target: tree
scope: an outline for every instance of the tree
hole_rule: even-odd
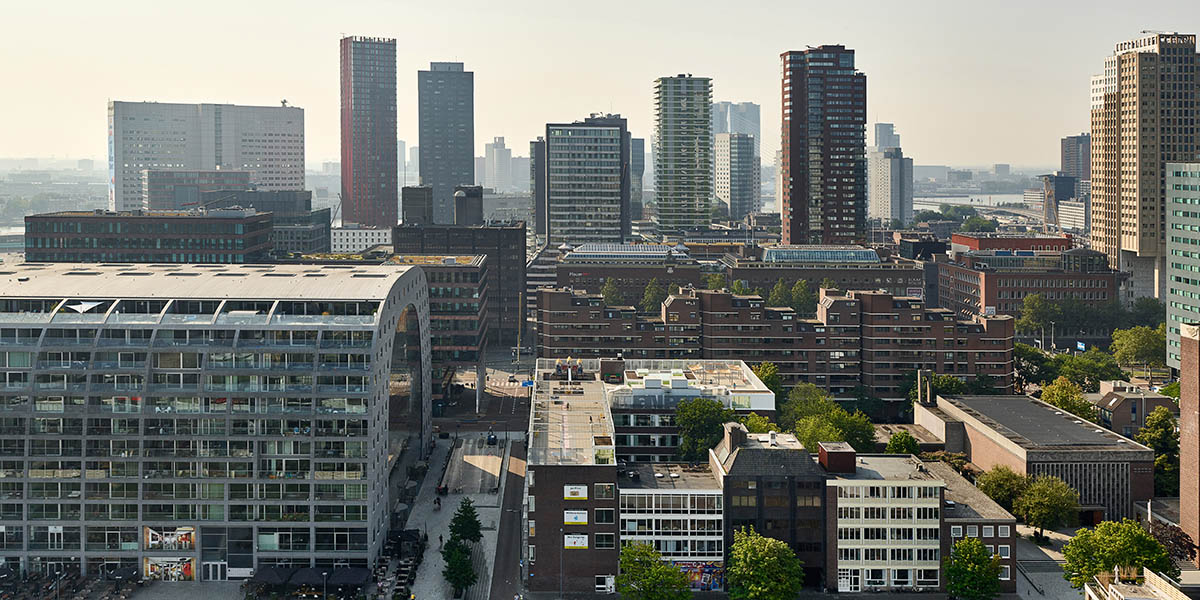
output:
[[[602,295],[605,303],[610,306],[623,305],[625,302],[623,295],[617,286],[615,280],[611,278],[607,278],[601,290]]]
[[[1197,548],[1191,537],[1178,526],[1158,520],[1150,520],[1150,533],[1165,549],[1171,558],[1178,561],[1194,561],[1197,554]]]
[[[919,458],[923,461],[937,461],[946,463],[956,470],[960,474],[967,475],[970,470],[965,453],[960,453],[941,451],[934,452],[924,452],[920,453]]]
[[[1165,366],[1166,352],[1166,339],[1165,324],[1161,324],[1154,328],[1143,326],[1136,326],[1129,329],[1118,329],[1112,332],[1112,342],[1109,349],[1119,365],[1141,365],[1149,367],[1160,367]]]
[[[766,300],[766,306],[771,307],[786,307],[791,305],[791,295],[790,290],[781,277],[772,289]]]
[[[1001,567],[999,558],[986,548],[978,538],[968,537],[956,541],[951,550],[950,556],[945,559],[946,589],[950,596],[962,600],[990,600],[1000,594],[1000,577]]]
[[[719,273],[710,273],[704,277],[704,289],[715,290],[723,289],[725,286],[725,276]]]
[[[857,410],[851,413],[839,405],[826,417],[832,425],[842,432],[842,440],[848,442],[858,453],[868,453],[875,451],[875,427],[868,417],[861,411]]]
[[[1102,572],[1111,572],[1116,569],[1140,572],[1145,569],[1165,574],[1177,579],[1179,571],[1163,546],[1137,522],[1129,519],[1118,521],[1103,521],[1093,529],[1083,528],[1077,531],[1072,539],[1062,549],[1064,578],[1071,582],[1072,586],[1078,589]]]
[[[822,279],[820,286],[821,289],[837,289],[838,285],[835,281],[828,277]]]
[[[1098,410],[1096,406],[1085,399],[1083,392],[1079,385],[1064,376],[1060,376],[1051,383],[1045,386],[1042,391],[1041,400],[1062,410],[1093,422],[1098,422]]]
[[[804,576],[802,563],[786,543],[777,539],[760,535],[752,528],[743,528],[734,531],[733,544],[729,551],[729,559],[726,569],[728,595],[731,600],[772,600],[796,597],[802,589]]]
[[[920,451],[918,441],[908,431],[902,430],[893,434],[886,445],[885,452],[889,454],[894,454],[917,455]]]
[[[1180,483],[1180,445],[1176,419],[1166,406],[1158,406],[1147,415],[1144,425],[1134,438],[1138,441],[1155,451],[1154,475],[1156,496],[1178,496]]]
[[[1051,368],[1057,375],[1066,377],[1081,387],[1084,392],[1092,393],[1097,392],[1101,381],[1126,379],[1126,375],[1111,355],[1096,348],[1092,348],[1082,354],[1057,354],[1052,359]]]
[[[735,280],[731,287],[731,293],[735,295],[749,295],[753,292],[745,280]]]
[[[1181,395],[1180,388],[1180,381],[1174,381],[1163,386],[1160,391],[1161,394],[1174,398],[1178,401]]]
[[[1022,301],[1021,313],[1015,324],[1016,328],[1020,331],[1028,333],[1037,333],[1044,329],[1051,329],[1053,323],[1062,320],[1061,308],[1059,304],[1050,301],[1040,294],[1029,294]]]
[[[973,231],[990,232],[995,230],[1001,224],[994,219],[986,219],[982,217],[976,216],[974,217],[968,217],[958,228],[959,231]]]
[[[976,484],[981,491],[1006,510],[1012,512],[1014,503],[1025,491],[1029,485],[1029,478],[1017,473],[1007,466],[1003,465],[996,465],[991,469],[979,475],[976,480]]]
[[[889,224],[890,229],[895,230],[899,230],[904,229],[904,222],[899,219],[892,219]]]
[[[924,223],[933,221],[943,220],[944,216],[940,212],[929,210],[923,210],[918,212],[914,216],[914,223]]]
[[[996,379],[988,373],[980,373],[972,380],[965,384],[967,394],[972,395],[994,395],[999,393],[996,384]]]
[[[1053,476],[1039,476],[1030,483],[1024,492],[1015,501],[1013,506],[1015,514],[1027,524],[1036,529],[1038,537],[1042,537],[1045,529],[1055,529],[1073,524],[1078,516],[1079,506],[1079,494],[1061,479]]]
[[[680,439],[679,452],[682,459],[686,461],[706,461],[710,449],[716,446],[723,436],[723,424],[734,420],[734,411],[726,408],[719,401],[710,398],[698,397],[679,402],[676,412],[676,423],[678,427]]]
[[[850,443],[858,452],[870,452],[874,450],[874,427],[867,415],[858,409],[851,413],[830,398],[824,390],[811,384],[801,383],[793,387],[786,402],[780,407],[778,417],[781,425],[786,429],[794,429],[798,439],[811,451],[816,448],[816,442],[831,441],[844,441]]]
[[[1041,349],[1017,342],[1014,346],[1014,362],[1017,391],[1024,391],[1029,385],[1041,385],[1053,380],[1057,376],[1052,369],[1052,361],[1050,356]]]
[[[471,561],[471,549],[464,541],[452,535],[441,551],[444,561],[443,577],[454,588],[454,597],[460,597],[467,588],[477,582],[477,576]]]
[[[749,433],[766,433],[780,430],[778,426],[770,421],[767,417],[761,416],[754,412],[752,412],[747,415],[738,419],[746,428]]]
[[[644,313],[656,313],[661,312],[662,303],[666,300],[668,294],[666,288],[661,284],[657,278],[653,278],[647,285],[644,291],[640,306],[640,310]]]
[[[798,314],[805,315],[814,314],[816,311],[817,295],[810,288],[807,280],[803,279],[798,279],[793,285],[791,291],[792,302],[791,306]]]
[[[765,386],[775,394],[776,402],[776,407],[784,399],[782,378],[779,374],[777,365],[768,361],[757,364],[751,367],[752,372],[762,381]]]
[[[691,596],[687,574],[669,562],[664,561],[660,553],[647,543],[638,542],[625,545],[621,548],[619,562],[619,574],[616,578],[616,586],[621,598],[633,600],[688,600]]]
[[[786,399],[778,408],[777,415],[780,425],[786,429],[792,429],[801,418],[808,416],[824,416],[831,412],[837,405],[828,395],[824,389],[808,383],[799,383],[791,389]]]
[[[450,533],[452,538],[473,542],[479,542],[482,536],[481,525],[477,513],[470,498],[464,497],[455,513],[450,524]]]
[[[1161,324],[1165,323],[1166,315],[1166,308],[1164,303],[1153,297],[1143,297],[1135,301],[1128,312],[1128,322],[1134,326],[1143,326],[1154,328]]]
[[[818,416],[805,416],[796,422],[793,432],[799,442],[811,453],[815,453],[820,442],[840,442],[845,441],[843,432],[836,427],[825,418]]]

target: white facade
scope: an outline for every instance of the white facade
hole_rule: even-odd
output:
[[[740,220],[749,212],[755,212],[759,209],[761,171],[756,149],[757,141],[752,135],[738,133],[718,133],[715,138],[714,148],[716,168],[715,173],[715,191],[717,199],[726,205],[730,219]]]
[[[212,170],[221,169],[251,171],[251,181],[259,190],[304,190],[304,109],[293,107],[264,107],[212,104],[184,104],[110,101],[108,106],[109,128],[109,209],[119,211],[144,209],[142,171],[147,169]]]
[[[391,244],[392,229],[388,228],[342,227],[331,229],[331,253],[349,253],[360,252],[374,246]]]
[[[882,220],[885,225],[896,219],[907,225],[913,218],[913,160],[904,156],[900,147],[868,151],[868,218]]]
[[[655,83],[654,174],[657,209],[655,220],[660,233],[695,227],[706,227],[711,223],[710,204],[713,197],[713,170],[711,105],[712,87],[711,78],[680,74],[673,77],[659,77]]]
[[[630,188],[628,163],[629,141],[624,120],[614,114],[606,117],[595,116],[584,121],[567,124],[548,124],[546,134],[546,212],[550,245],[556,247],[564,243],[575,245],[590,242],[620,243],[624,240],[625,222],[628,217]]]
[[[505,147],[504,137],[495,137],[493,143],[485,144],[485,151],[483,175],[483,186],[502,193],[511,191],[513,186],[512,157],[512,150]]]
[[[620,537],[622,543],[644,543],[652,546],[661,553],[663,559],[673,562],[723,562],[724,553],[723,492],[713,480],[711,489],[646,489],[621,486],[619,511]]]
[[[1058,225],[1061,230],[1076,233],[1085,233],[1091,228],[1090,199],[1085,197],[1081,200],[1065,200],[1057,202],[1058,218]]]

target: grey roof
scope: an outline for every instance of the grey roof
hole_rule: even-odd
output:
[[[707,465],[696,465],[665,463],[634,463],[618,469],[618,485],[622,490],[647,489],[661,490],[666,489],[695,490],[720,490],[720,485]]]
[[[763,446],[754,437],[760,434],[750,434],[747,443],[732,449],[728,448],[724,438],[713,450],[728,476],[754,477],[767,475],[809,477],[825,477],[824,471],[808,451],[799,445]]]
[[[1015,442],[1025,447],[1040,447],[1049,448],[1070,447],[1109,448],[1113,450],[1147,450],[1143,446],[1072,414],[1030,397],[1029,396],[939,396],[940,400],[952,403],[985,423]]]
[[[931,474],[945,481],[945,500],[954,502],[953,509],[946,505],[943,517],[948,520],[963,519],[1016,520],[1013,516],[975,486],[969,482],[951,466],[941,461],[925,461],[924,466]]]

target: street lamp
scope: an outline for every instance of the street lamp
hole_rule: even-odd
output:
[[[322,572],[323,580],[323,591],[322,600],[327,600],[327,596],[328,574],[330,574],[326,571]]]
[[[61,581],[66,572],[61,570],[56,572],[55,585],[56,599],[61,598]]]

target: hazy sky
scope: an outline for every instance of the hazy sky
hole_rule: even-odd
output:
[[[1148,28],[1193,33],[1200,29],[1196,0],[1124,1],[921,1],[859,2],[658,0],[585,2],[573,1],[255,1],[114,1],[6,2],[0,49],[0,157],[106,157],[106,100],[227,103],[277,105],[280,98],[306,110],[307,158],[310,169],[339,155],[338,39],[344,34],[395,37],[398,41],[398,135],[412,145],[417,143],[416,71],[435,61],[463,61],[475,74],[476,155],[493,136],[504,136],[516,155],[528,155],[528,143],[551,121],[569,121],[602,111],[626,115],[634,136],[651,137],[653,78],[685,72],[713,77],[715,100],[750,101],[762,104],[762,153],[769,161],[779,144],[780,52],[825,43],[841,43],[857,51],[857,65],[868,77],[868,122],[896,122],[905,152],[919,164],[981,165],[999,162],[1036,166],[1058,164],[1059,137],[1088,130],[1088,77],[1099,70],[1115,43]]]

